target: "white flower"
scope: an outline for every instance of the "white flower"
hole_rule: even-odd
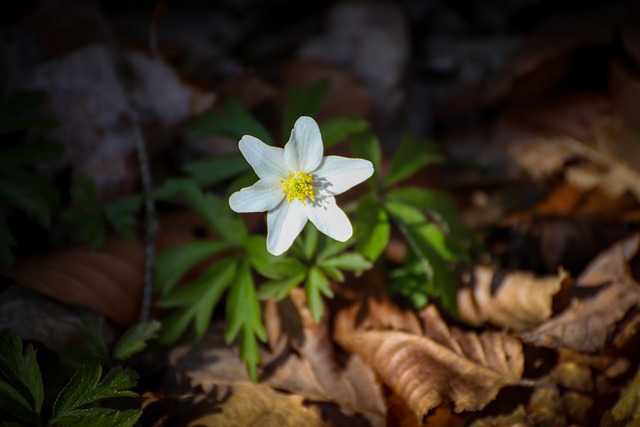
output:
[[[309,219],[321,232],[338,241],[347,241],[352,235],[352,226],[346,214],[337,206],[334,196],[340,194],[370,177],[373,173],[373,165],[368,160],[347,158],[339,156],[323,156],[323,143],[318,125],[312,118],[303,116],[296,121],[289,140],[284,148],[272,147],[254,137],[246,135],[239,141],[239,149],[259,178],[255,184],[232,194],[229,200],[230,208],[238,213],[267,211],[267,250],[277,256],[288,250]]]

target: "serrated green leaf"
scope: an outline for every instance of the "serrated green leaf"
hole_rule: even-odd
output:
[[[264,300],[274,297],[278,302],[288,296],[292,289],[302,283],[306,276],[306,271],[285,279],[281,279],[264,282],[257,291],[257,299]]]
[[[200,186],[207,187],[231,178],[241,173],[252,169],[249,164],[240,153],[206,158],[192,162],[185,167],[185,171],[189,173],[194,181]]]
[[[226,309],[227,323],[225,331],[225,339],[227,343],[231,343],[241,331],[240,348],[240,357],[246,364],[251,379],[257,381],[257,365],[259,361],[259,354],[256,340],[266,341],[266,331],[262,322],[260,303],[256,296],[255,288],[248,261],[240,260],[234,283],[230,287],[227,298]]]
[[[315,322],[318,323],[322,317],[324,310],[324,302],[322,296],[322,294],[330,298],[333,297],[333,292],[329,285],[329,281],[318,267],[312,267],[310,270],[305,283],[305,293],[308,307]]]
[[[0,200],[24,212],[28,215],[33,218],[43,227],[48,228],[50,224],[50,198],[56,191],[50,192],[50,185],[45,181],[33,174],[16,168],[8,168],[4,169],[0,169]]]
[[[186,127],[188,135],[191,139],[200,139],[212,135],[224,135],[238,140],[244,135],[251,135],[270,145],[274,145],[271,137],[267,131],[259,122],[255,120],[236,98],[230,97],[226,97],[221,102],[222,112],[216,111],[209,111],[193,118],[187,122]]]
[[[329,278],[337,282],[342,283],[344,282],[345,278],[344,273],[343,275],[342,271],[335,267],[327,265],[321,264],[320,263],[319,267],[324,274]]]
[[[0,408],[4,409],[17,418],[32,424],[40,424],[39,416],[34,409],[29,401],[24,396],[8,383],[0,379]]]
[[[322,266],[334,267],[343,270],[355,272],[358,275],[372,267],[372,263],[367,260],[361,254],[353,252],[344,253],[328,259],[322,262]]]
[[[283,139],[288,139],[296,120],[301,116],[314,116],[320,109],[330,89],[330,81],[324,78],[306,87],[293,88],[290,94],[284,109],[284,114],[282,128],[282,133]]]
[[[458,208],[453,198],[447,194],[443,192],[425,188],[415,187],[404,187],[388,192],[386,196],[386,200],[402,203],[424,211],[429,212],[447,225],[451,232],[464,237],[470,233],[467,226],[463,223],[460,217]]]
[[[113,357],[118,360],[123,360],[132,356],[140,352],[146,348],[147,342],[156,337],[161,327],[161,323],[156,320],[150,320],[152,321],[138,323],[130,327],[120,338],[114,347],[113,353]]]
[[[320,263],[326,259],[333,256],[338,253],[345,250],[354,244],[356,242],[352,239],[347,240],[349,241],[344,242],[340,242],[336,240],[330,238],[322,234],[318,245],[316,257],[315,258],[317,263]]]
[[[114,368],[100,380],[102,369],[99,364],[87,364],[79,368],[71,379],[60,392],[53,405],[51,424],[59,424],[59,419],[64,420],[68,415],[81,408],[92,403],[108,398],[125,397],[136,397],[136,393],[126,389],[136,386],[138,375],[131,369],[119,367]]]
[[[272,262],[261,267],[259,273],[267,278],[275,280],[284,280],[300,274],[306,272],[307,267],[298,260],[294,258],[286,257],[281,257]]]
[[[194,325],[195,340],[201,339],[209,325],[213,311],[223,293],[229,286],[233,280],[237,263],[234,258],[223,258],[207,268],[195,282],[183,286],[162,297],[156,302],[157,306],[165,308],[176,307],[185,307],[177,313],[177,317],[165,318],[160,335],[160,342],[167,344],[172,343],[179,338],[191,321]],[[172,324],[176,323],[179,328]]]
[[[406,136],[403,141],[397,152],[393,158],[387,175],[383,181],[384,186],[388,187],[409,177],[415,173],[420,169],[430,164],[440,163],[445,159],[436,150],[435,145],[429,141],[423,139]]]
[[[356,213],[356,218],[354,223],[355,235],[357,239],[356,246],[356,250],[372,262],[375,262],[387,246],[390,236],[391,229],[387,212],[370,196],[364,196],[359,202]]]
[[[382,155],[381,144],[376,135],[371,132],[361,132],[353,137],[350,144],[353,152],[356,157],[363,158],[371,161],[374,167],[374,176],[380,171],[382,162]],[[375,179],[370,181],[375,182]]]
[[[263,235],[251,235],[246,241],[244,247],[250,263],[253,268],[261,274],[261,269],[265,266],[270,264],[282,258],[274,255],[268,252],[266,247],[265,236]]]
[[[193,242],[169,249],[160,253],[156,257],[154,267],[156,285],[161,294],[165,295],[174,287],[187,271],[200,262],[208,258],[229,248],[229,244],[222,241],[210,240]]]
[[[193,183],[188,183],[183,186],[184,194],[192,204],[194,208],[203,218],[211,228],[225,240],[230,243],[236,246],[242,247],[245,243],[248,236],[248,231],[244,221],[229,208],[229,201],[211,193],[204,193]]]
[[[25,402],[38,419],[43,404],[44,394],[42,379],[39,367],[36,360],[35,351],[32,345],[28,344],[23,348],[22,340],[11,330],[4,330],[0,338],[0,373],[7,381],[6,385],[14,389],[23,398],[18,403],[20,407],[24,407]],[[8,388],[3,388],[3,393],[9,393],[6,399],[17,396],[11,393]]]
[[[456,260],[457,258],[446,245],[442,235],[432,223],[428,221],[420,211],[412,207],[400,203],[387,201],[385,207],[398,225],[400,230],[408,242],[410,247],[424,267],[427,281],[432,280],[437,284],[439,294],[445,308],[454,315],[457,313],[456,302],[456,293],[458,284],[454,276],[447,266],[445,260]]]
[[[319,125],[322,137],[324,147],[327,149],[340,142],[354,135],[361,133],[369,128],[369,123],[365,120],[358,118],[335,118],[327,121]]]
[[[65,427],[130,427],[134,426],[142,414],[143,410],[132,409],[121,411],[105,408],[91,408],[87,409],[79,409],[71,411],[65,415],[57,418],[57,425]]]
[[[308,223],[304,229],[302,237],[302,247],[304,258],[308,261],[312,259],[316,250],[318,243],[320,233],[316,227],[312,223]]]

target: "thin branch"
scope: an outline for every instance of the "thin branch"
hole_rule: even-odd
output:
[[[112,56],[117,76],[123,88],[124,94],[128,104],[128,117],[132,126],[134,139],[139,162],[145,206],[146,218],[145,249],[145,267],[143,295],[139,319],[142,322],[146,322],[150,319],[151,305],[153,290],[153,267],[155,255],[155,237],[158,226],[153,190],[152,177],[144,138],[131,89],[131,78],[130,68],[114,37],[112,29],[96,3],[93,1],[89,3],[94,10],[98,22],[106,39],[109,50]]]

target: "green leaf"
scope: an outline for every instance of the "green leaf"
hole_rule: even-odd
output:
[[[191,321],[194,325],[195,339],[199,340],[203,337],[210,322],[214,309],[223,293],[232,282],[237,264],[236,259],[227,257],[216,262],[207,268],[195,282],[180,287],[156,301],[157,306],[165,308],[178,307],[184,307],[175,316],[164,319],[159,342],[170,344],[176,341],[185,330]]]
[[[66,416],[71,416],[77,410],[87,405],[107,398],[126,397],[133,397],[138,396],[133,391],[126,390],[135,386],[138,376],[132,369],[118,367],[114,368],[101,379],[102,369],[99,364],[87,364],[79,368],[71,379],[60,392],[53,405],[51,424],[60,424],[59,420],[66,420]]]
[[[259,271],[260,274],[270,279],[277,280],[284,280],[300,274],[306,272],[307,267],[298,260],[294,258],[285,257],[281,257],[272,262],[263,266]]]
[[[282,133],[283,139],[288,139],[296,120],[301,116],[313,116],[318,113],[330,89],[330,81],[324,78],[306,87],[300,88],[293,88],[285,105],[282,129]]]
[[[124,360],[140,352],[146,348],[147,342],[156,337],[161,327],[161,323],[156,320],[150,320],[152,321],[139,323],[130,327],[120,338],[114,347],[113,353],[113,357],[118,360]]]
[[[436,145],[426,140],[407,136],[404,139],[396,154],[393,158],[387,175],[383,181],[384,186],[387,187],[399,182],[409,177],[425,166],[435,163],[441,163],[444,159],[436,150]]]
[[[315,322],[318,323],[322,317],[324,310],[324,303],[322,295],[324,295],[330,298],[333,297],[333,292],[329,285],[329,281],[318,267],[312,267],[310,270],[305,283],[305,293],[308,307]]]
[[[305,271],[287,278],[268,281],[261,285],[257,292],[257,297],[261,300],[266,300],[272,297],[279,301],[288,296],[292,289],[302,283],[306,276],[306,271]]]
[[[262,322],[260,304],[256,296],[255,287],[248,261],[240,260],[234,283],[230,287],[227,298],[226,309],[227,323],[225,331],[225,339],[227,343],[231,343],[241,331],[240,348],[240,357],[246,363],[249,375],[252,380],[257,381],[257,367],[259,360],[259,354],[257,344],[257,338],[264,342],[267,338],[266,331]]]
[[[246,226],[242,219],[231,210],[227,199],[223,199],[220,197],[211,193],[204,194],[194,183],[187,183],[183,188],[184,193],[187,198],[192,204],[194,208],[205,220],[210,227],[226,241],[236,246],[243,247],[248,237],[248,231]]]
[[[56,190],[48,182],[32,173],[16,168],[7,168],[5,169],[0,169],[0,200],[24,212],[28,215],[33,218],[43,227],[48,228],[50,224],[50,209],[57,198]]]
[[[169,249],[158,254],[155,260],[154,267],[156,285],[161,294],[165,295],[173,288],[189,269],[208,258],[229,248],[229,244],[223,241],[208,240],[204,241],[196,241]]]
[[[322,266],[326,266],[354,272],[359,275],[366,270],[370,269],[373,265],[368,261],[359,253],[350,252],[341,254],[323,261]]]
[[[191,139],[200,139],[212,135],[224,135],[238,140],[245,135],[251,135],[270,145],[274,145],[271,137],[267,131],[259,122],[255,120],[236,98],[230,97],[226,97],[221,102],[222,112],[214,111],[209,111],[195,117],[187,122],[186,127],[188,135]]]
[[[335,267],[323,264],[320,264],[319,267],[324,274],[331,279],[337,282],[342,283],[344,282],[345,278],[345,277],[341,270]]]
[[[187,165],[185,169],[191,176],[194,181],[200,186],[205,187],[210,186],[231,178],[242,172],[252,170],[249,164],[240,153],[211,157],[195,161]]]
[[[7,382],[3,382],[0,403],[13,402],[14,406],[21,409],[20,413],[30,419],[39,419],[44,397],[43,383],[33,346],[29,344],[23,348],[22,340],[11,330],[5,330],[0,337],[0,372]]]
[[[385,206],[390,214],[397,223],[401,232],[407,240],[411,249],[416,255],[424,269],[427,281],[433,280],[437,285],[444,307],[452,314],[456,315],[456,293],[458,284],[454,276],[447,266],[445,260],[456,260],[457,256],[446,246],[445,240],[437,228],[429,221],[424,216],[420,211],[412,207],[396,202],[386,201]]]
[[[64,147],[63,145],[54,143],[41,142],[39,143],[25,143],[2,149],[0,149],[0,168],[35,165],[42,162],[54,159],[62,154]]]
[[[303,253],[305,260],[310,260],[312,259],[318,245],[319,235],[320,234],[317,228],[311,223],[307,223],[307,224],[303,232],[302,245]]]
[[[104,316],[89,312],[83,312],[81,318],[81,329],[83,341],[74,346],[68,351],[62,354],[63,359],[66,363],[76,367],[89,363],[109,364],[109,350],[103,336],[104,324]]]
[[[133,409],[122,411],[105,408],[91,408],[87,409],[78,409],[71,411],[64,415],[57,418],[57,425],[67,427],[130,427],[134,426],[142,414],[143,410]]]
[[[351,239],[345,242],[340,242],[329,237],[321,234],[319,242],[315,259],[317,263],[321,263],[324,260],[335,255],[353,245],[355,241]]]
[[[378,174],[381,169],[382,159],[382,153],[380,141],[373,132],[361,132],[353,137],[350,144],[353,152],[356,157],[363,158],[371,161],[374,167],[374,174]]]
[[[327,121],[319,125],[322,137],[324,147],[327,149],[340,142],[354,135],[361,133],[369,128],[369,123],[365,120],[358,118],[335,118]]]
[[[363,196],[358,205],[354,225],[356,240],[356,250],[372,262],[375,262],[385,249],[389,241],[391,231],[388,215],[384,208],[377,203],[371,196]]]
[[[282,258],[271,254],[267,250],[264,235],[251,235],[246,241],[244,247],[247,253],[249,261],[252,267],[261,274],[262,268]]]
[[[40,421],[39,414],[33,409],[33,404],[28,401],[25,396],[8,383],[0,379],[0,407],[8,412],[15,417],[30,423],[39,425]]]

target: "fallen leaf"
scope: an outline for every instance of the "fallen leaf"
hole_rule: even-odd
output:
[[[524,331],[532,329],[551,317],[553,298],[570,279],[563,269],[555,276],[536,277],[533,273],[525,271],[518,271],[508,272],[502,275],[496,272],[492,268],[484,266],[476,266],[472,273],[472,287],[461,288],[458,293],[458,310],[461,320],[473,326],[480,326],[487,322],[499,327],[510,329],[516,331]]]
[[[613,284],[602,290],[594,296],[586,298],[574,298],[566,309],[561,313],[532,331],[520,334],[521,338],[526,342],[533,345],[552,348],[565,347],[584,352],[593,352],[601,350],[611,339],[616,325],[632,307],[639,303],[639,294],[620,284]]]
[[[54,352],[60,353],[70,350],[71,346],[82,340],[82,316],[75,307],[68,306],[42,296],[21,286],[15,285],[0,294],[0,330],[9,329],[14,330],[24,341],[38,341]]]
[[[65,303],[86,307],[102,314],[121,325],[131,325],[137,321],[141,298],[143,278],[144,250],[140,244],[121,238],[113,238],[100,250],[92,251],[85,247],[76,247],[19,261],[13,270],[6,273],[18,283],[44,295]]]
[[[316,324],[307,306],[304,291],[300,288],[294,288],[288,298],[294,303],[287,308],[295,310],[299,319],[301,336],[291,340],[291,344],[319,387],[325,400],[337,403],[342,407],[371,418],[373,423],[379,424],[383,419],[386,409],[380,385],[376,379],[374,373],[358,356],[352,355],[341,363],[338,363],[338,357],[329,333],[329,317],[325,316]],[[286,380],[280,372],[279,386],[297,392],[288,384],[292,380]],[[300,364],[295,355],[290,355],[288,361],[296,366]],[[279,369],[287,369],[287,362]],[[284,318],[293,318],[292,314]],[[270,382],[270,377],[266,377],[266,381]],[[265,323],[269,324],[269,318]]]
[[[267,385],[246,383],[239,383],[234,386],[229,397],[215,406],[216,411],[198,418],[186,425],[190,427],[203,426],[218,427],[254,426],[274,427],[325,426],[330,425],[323,420],[318,408],[303,406],[303,398],[299,396],[289,396],[276,392]]]
[[[508,385],[524,384],[521,380],[524,360],[520,343],[515,339],[503,334],[491,333],[480,335],[473,333],[464,333],[454,329],[450,330],[433,307],[424,310],[421,314],[425,321],[425,337],[398,331],[353,329],[355,309],[345,310],[336,315],[335,339],[345,349],[362,357],[392,390],[405,400],[416,416],[421,419],[439,405],[452,402],[456,412],[481,409],[494,399],[500,389]]]
[[[620,421],[626,421],[630,420],[637,421],[640,417],[640,371],[639,369],[633,379],[621,393],[619,399],[613,407],[611,412],[615,420]]]
[[[589,288],[602,286],[617,281],[622,282],[626,282],[630,279],[631,275],[629,263],[633,257],[637,254],[640,247],[640,234],[635,234],[612,245],[590,263],[576,281],[576,286]]]

